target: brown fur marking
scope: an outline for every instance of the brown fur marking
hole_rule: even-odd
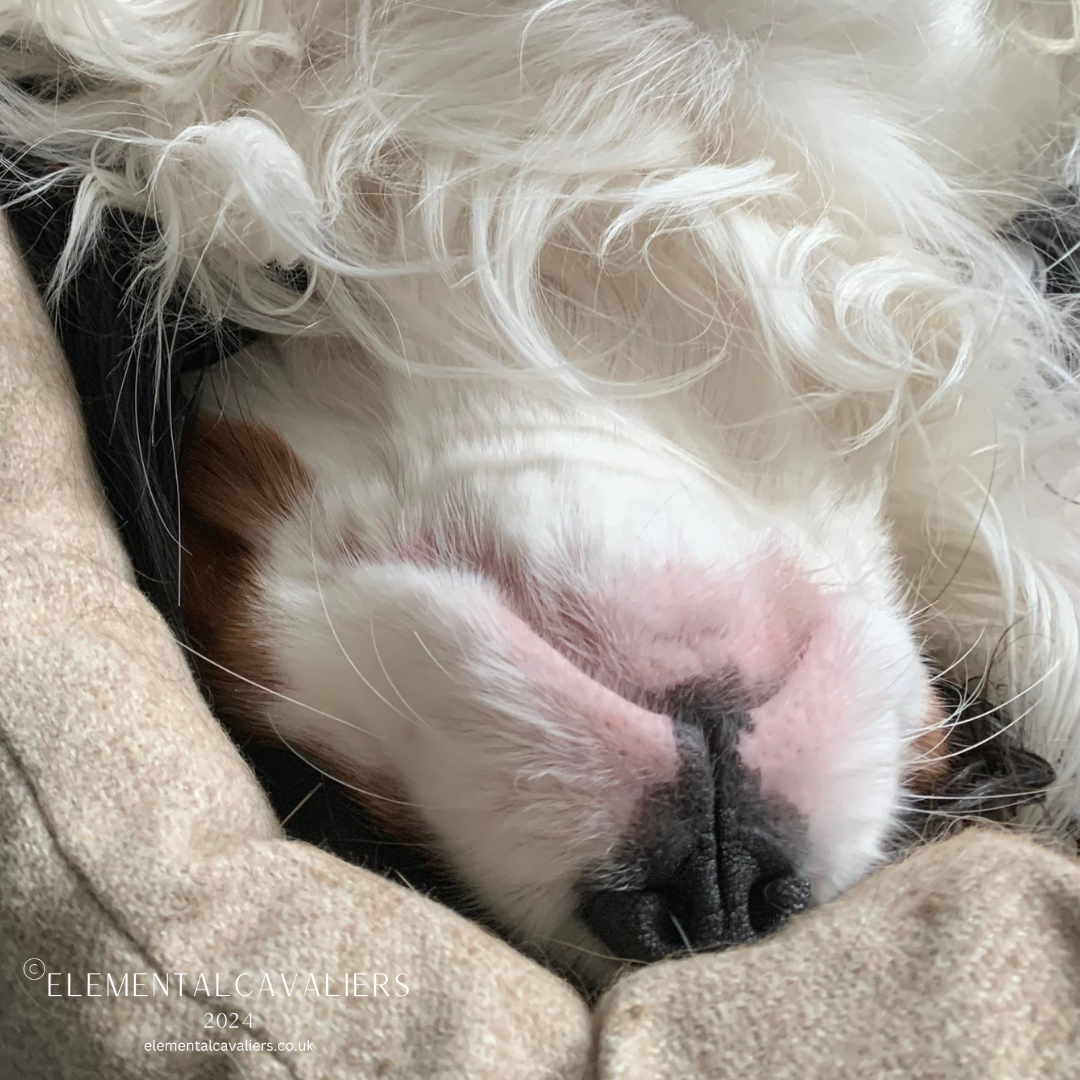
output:
[[[907,779],[908,787],[917,794],[927,794],[934,790],[947,771],[948,746],[945,726],[946,710],[938,695],[931,691],[931,704],[924,722],[923,730],[911,744],[911,751],[914,756],[914,765]]]
[[[312,489],[311,477],[285,441],[271,429],[234,420],[198,418],[186,435],[181,482],[182,532],[182,613],[194,646],[206,659],[197,658],[201,677],[210,690],[216,711],[234,730],[277,742],[278,737],[262,720],[271,691],[282,689],[270,649],[260,633],[259,564],[269,555],[268,540],[274,524],[294,513]],[[348,770],[337,755],[315,743],[300,743],[292,747],[305,758],[320,764],[354,790],[354,795],[389,832],[410,843],[431,844],[431,832],[410,807],[393,777],[366,769]]]
[[[248,731],[258,726],[266,695],[253,683],[277,690],[278,680],[269,649],[260,635],[258,609],[258,574],[274,523],[289,516],[311,489],[310,476],[282,438],[270,429],[233,420],[196,418],[186,435],[181,478],[182,614],[195,648],[207,658],[199,661],[200,673],[211,692],[216,709],[233,724]]]

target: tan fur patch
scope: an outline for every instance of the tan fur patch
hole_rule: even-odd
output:
[[[246,731],[256,726],[267,694],[259,688],[280,689],[271,654],[259,630],[257,608],[257,580],[260,561],[266,557],[270,531],[275,523],[292,513],[311,488],[310,476],[282,438],[271,429],[234,420],[197,418],[186,435],[181,480],[182,614],[194,646],[206,658],[199,661],[200,672],[220,714]]]
[[[918,795],[931,793],[947,772],[947,743],[943,724],[947,711],[935,692],[931,691],[931,703],[924,721],[923,729],[911,745],[913,766],[907,779],[909,788]]]
[[[234,420],[199,418],[194,421],[186,436],[181,477],[182,615],[194,646],[204,658],[197,658],[201,677],[211,693],[216,712],[237,731],[275,742],[281,737],[264,723],[265,704],[281,686],[271,650],[260,631],[258,580],[260,563],[269,556],[268,541],[273,525],[296,511],[313,487],[310,475],[285,441],[271,429]],[[321,745],[297,742],[292,748],[354,789],[354,796],[382,826],[406,843],[430,844],[432,837],[392,777],[368,769],[354,768]]]

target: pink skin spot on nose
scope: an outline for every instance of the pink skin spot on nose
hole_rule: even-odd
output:
[[[615,779],[637,789],[644,781],[648,784],[673,780],[681,766],[671,718],[652,712],[624,699],[583,672],[535,633],[526,623],[504,609],[499,619],[510,646],[510,662],[534,685],[537,698],[544,704],[554,723],[564,727],[572,738],[586,735],[599,751],[606,771]]]
[[[661,691],[686,682],[726,677],[733,673],[747,691],[770,689],[789,673],[823,616],[824,603],[821,594],[778,560],[766,560],[734,579],[707,576],[688,567],[672,567],[628,578],[625,592],[597,600],[596,632],[606,644],[611,676],[647,691]]]
[[[741,736],[736,750],[747,769],[760,772],[763,794],[780,795],[802,813],[808,815],[822,802],[821,778],[830,775],[829,758],[837,747],[850,737],[851,711],[844,688],[852,683],[851,657],[831,625],[820,626],[790,676],[774,697],[749,712],[754,725]]]

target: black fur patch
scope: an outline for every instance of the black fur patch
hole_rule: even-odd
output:
[[[1045,293],[1065,315],[1066,323],[1074,334],[1080,331],[1080,204],[1077,193],[1071,190],[1061,189],[1047,194],[1042,205],[1020,213],[1003,232],[1005,236],[1026,246],[1035,259],[1037,272]],[[1080,356],[1072,352],[1066,356],[1067,367],[1074,372],[1080,367]]]
[[[964,687],[939,682],[936,688],[949,715],[944,732],[946,743],[946,770],[931,790],[913,800],[913,822],[927,839],[950,835],[975,818],[1008,824],[1021,807],[1041,802],[1055,779],[1054,769],[1044,758],[1020,745],[1018,728],[1003,711]]]
[[[1016,217],[1005,232],[1009,236],[1029,245],[1041,265],[1045,290],[1050,296],[1071,297],[1076,295],[1080,286],[1080,204],[1075,193],[1064,189],[1049,194],[1041,207],[1026,210]]]
[[[139,332],[150,295],[138,278],[141,257],[157,236],[154,226],[142,218],[116,211],[106,215],[101,239],[50,312],[78,392],[94,464],[141,587],[180,639],[184,638],[178,603],[179,587],[177,457],[181,428],[192,404],[181,387],[182,375],[213,365],[254,339],[253,333],[233,324],[214,325],[177,296],[166,308],[162,336],[168,344],[159,373],[157,341]],[[54,187],[46,196],[25,197],[25,179],[48,171],[40,161],[0,159],[0,197],[5,203],[7,220],[36,286],[43,292],[51,280],[69,231],[76,192],[70,185]]]

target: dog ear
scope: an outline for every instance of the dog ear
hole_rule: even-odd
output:
[[[932,782],[914,797],[914,814],[922,820],[924,834],[930,837],[952,833],[974,818],[1006,823],[1012,820],[1020,807],[1042,801],[1056,777],[1054,768],[1044,758],[1019,744],[1018,725],[1005,712],[965,686],[939,682],[935,685],[946,714],[941,730],[945,746]]]

